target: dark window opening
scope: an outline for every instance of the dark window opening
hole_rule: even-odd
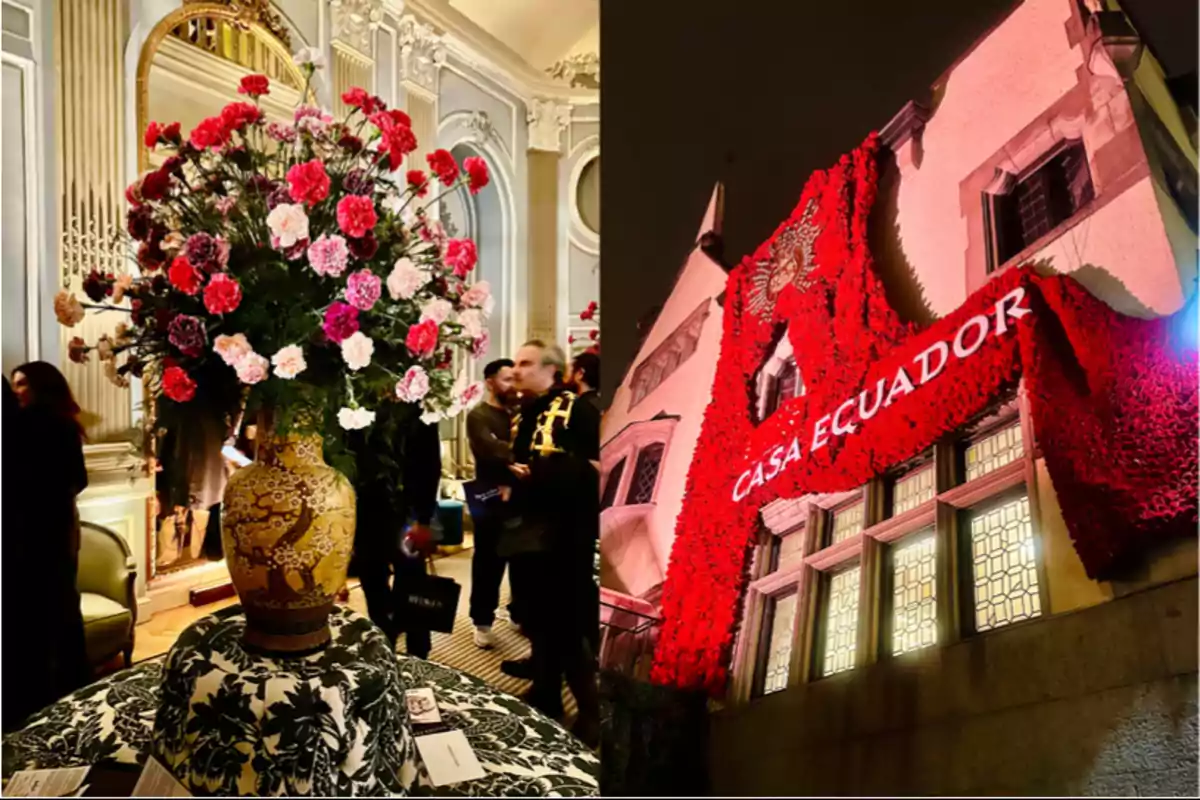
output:
[[[1018,183],[1007,193],[993,196],[992,227],[995,242],[992,269],[998,268],[1059,225],[1069,219],[1095,198],[1085,150],[1082,143],[1076,142],[1067,146]]]
[[[665,447],[664,443],[656,443],[645,446],[638,454],[632,482],[627,500],[628,504],[633,505],[642,504],[651,502],[658,475],[660,465]]]
[[[620,485],[626,460],[622,459],[610,472],[605,486],[601,504],[601,510],[611,507],[615,502],[618,489]]]

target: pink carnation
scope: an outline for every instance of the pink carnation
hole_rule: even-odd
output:
[[[364,311],[370,310],[381,297],[382,280],[368,269],[362,269],[348,276],[345,297],[348,303],[358,309]]]
[[[334,277],[340,276],[346,268],[348,261],[348,249],[345,239],[339,235],[328,236],[324,234],[310,245],[307,251],[309,262],[314,271],[319,274]]]
[[[428,393],[430,389],[428,374],[421,366],[417,365],[409,368],[402,378],[397,383],[395,389],[397,398],[403,402],[416,403],[421,401]]]
[[[461,302],[463,306],[475,308],[486,308],[488,301],[491,297],[490,290],[490,284],[486,281],[481,281],[471,286],[461,297]]]
[[[253,351],[247,339],[243,334],[239,333],[234,335],[221,335],[216,338],[213,349],[227,365],[234,366]]]
[[[324,332],[328,339],[339,344],[359,330],[358,309],[354,307],[335,300],[330,306],[326,312],[323,325]]]
[[[261,382],[268,377],[270,363],[265,357],[255,353],[249,353],[238,362],[235,368],[239,380],[244,384],[251,385]]]
[[[361,238],[375,227],[377,220],[374,204],[371,198],[357,195],[350,195],[342,198],[337,207],[337,219],[340,229],[348,236],[355,238]]]

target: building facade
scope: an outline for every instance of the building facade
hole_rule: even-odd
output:
[[[981,415],[911,460],[891,465],[857,489],[776,500],[756,510],[759,533],[738,607],[726,692],[712,718],[711,767],[714,791],[724,794],[1074,794],[1194,792],[1197,778],[1197,543],[1194,536],[1164,543],[1144,554],[1140,565],[1106,581],[1090,579],[1072,541],[1031,420],[1024,380]],[[1025,0],[959,59],[925,96],[911,103],[881,131],[878,190],[866,237],[890,304],[906,320],[925,324],[957,311],[968,298],[1023,263],[1070,275],[1115,311],[1146,319],[1175,313],[1197,294],[1195,109],[1181,108],[1167,90],[1158,64],[1114,3]],[[786,402],[807,392],[786,332],[754,370],[751,417],[761,426]],[[673,523],[658,523],[654,563],[621,565],[623,587],[662,580],[662,554],[677,550]],[[697,383],[662,384],[654,406],[687,408],[674,426],[698,422],[713,392],[700,399]],[[647,341],[614,402],[614,411],[632,412],[637,372],[657,344]],[[659,480],[682,494],[688,467],[665,466]],[[616,452],[604,461],[606,482],[618,472]],[[675,294],[701,293],[680,282]]]
[[[138,594],[145,614],[187,602],[191,589],[226,579],[220,562],[164,572],[160,567],[151,482],[137,442],[143,420],[141,386],[122,389],[107,381],[99,364],[77,365],[65,358],[68,335],[51,314],[51,300],[61,287],[76,291],[90,269],[123,272],[130,261],[113,234],[124,228],[124,188],[152,163],[139,134],[149,120],[179,120],[186,128],[237,98],[236,85],[245,74],[266,73],[273,81],[267,116],[289,116],[305,87],[291,56],[307,47],[321,55],[326,65],[313,79],[311,100],[338,115],[343,91],[363,86],[411,116],[420,148],[408,158],[417,167],[434,148],[487,160],[493,181],[475,197],[462,191],[443,198],[436,210],[448,230],[477,240],[480,278],[489,281],[496,299],[487,358],[510,354],[529,337],[562,342],[582,325],[577,316],[599,293],[599,18],[596,0],[500,4],[479,0],[263,0],[248,2],[175,0],[3,0],[4,232],[4,371],[28,360],[47,360],[63,369],[83,409],[91,443],[86,449],[92,487],[80,498],[82,516],[126,535],[138,562]],[[464,467],[468,459],[461,429],[444,430],[450,464]],[[120,320],[104,314],[86,319],[81,335],[92,341]]]

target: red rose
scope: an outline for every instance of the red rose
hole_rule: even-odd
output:
[[[368,197],[351,195],[342,198],[337,207],[337,218],[340,229],[348,236],[352,238],[361,238],[375,227],[377,219],[373,201]]]
[[[267,76],[258,74],[242,77],[239,87],[238,92],[255,98],[269,94],[269,80]]]
[[[450,239],[446,245],[445,264],[451,268],[457,277],[464,278],[473,269],[477,262],[477,251],[474,242],[469,239]]]
[[[469,177],[469,191],[472,195],[476,194],[489,183],[489,174],[487,162],[483,158],[476,156],[465,158],[463,166]]]
[[[410,327],[406,339],[406,345],[411,354],[419,358],[427,358],[432,355],[436,347],[438,338],[438,324],[433,319],[429,319]]]
[[[298,203],[302,202],[311,207],[328,197],[330,188],[330,179],[322,162],[318,159],[314,159],[308,162],[292,166],[287,173],[290,196],[293,201]]]
[[[373,97],[360,87],[354,87],[343,93],[342,98],[343,103],[353,108],[360,109],[364,114],[369,115],[378,110],[380,103],[377,98]]]
[[[171,366],[164,371],[162,381],[164,394],[170,399],[176,402],[183,403],[189,401],[195,397],[196,384],[182,367]]]
[[[160,169],[146,174],[143,178],[140,189],[140,193],[143,199],[149,201],[158,201],[164,198],[170,186],[170,174]]]
[[[242,297],[242,291],[239,283],[226,273],[216,273],[210,279],[204,290],[204,304],[209,313],[219,315],[233,312],[240,304]]]
[[[426,158],[430,168],[438,177],[444,185],[448,186],[452,185],[459,175],[459,167],[452,154],[442,148],[428,154]]]
[[[413,169],[408,171],[406,176],[408,185],[414,190],[415,196],[420,197],[426,196],[428,192],[428,180],[424,171],[417,169]]]
[[[223,117],[210,117],[205,119],[194,128],[188,137],[192,146],[199,150],[221,147],[229,141],[231,130]]]
[[[180,292],[192,296],[199,294],[203,279],[202,273],[198,270],[182,255],[174,259],[168,271],[168,278],[172,286]]]
[[[225,106],[221,112],[221,120],[229,131],[241,131],[248,125],[261,122],[263,118],[263,112],[259,107],[251,103],[243,102],[234,102]]]

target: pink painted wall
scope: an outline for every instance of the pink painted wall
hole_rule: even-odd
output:
[[[657,575],[665,577],[674,536],[675,521],[681,509],[685,484],[705,409],[709,401],[719,353],[723,311],[715,299],[725,290],[726,272],[697,248],[691,253],[672,292],[607,411],[601,432],[601,461],[605,478],[618,457],[609,443],[632,423],[649,419],[660,413],[682,417],[673,429],[665,451],[653,508],[632,519],[618,507],[604,510],[601,519],[602,544],[617,528],[632,525],[645,526],[636,543],[626,544],[621,551],[605,554],[627,585],[645,591]],[[638,364],[679,327],[703,301],[711,304],[696,351],[660,385],[630,410],[630,384]],[[719,207],[715,191],[698,233],[714,230]],[[649,566],[639,551],[653,554],[655,563]],[[628,463],[625,468],[627,481],[634,464]],[[650,580],[639,577],[639,572],[649,573]]]

